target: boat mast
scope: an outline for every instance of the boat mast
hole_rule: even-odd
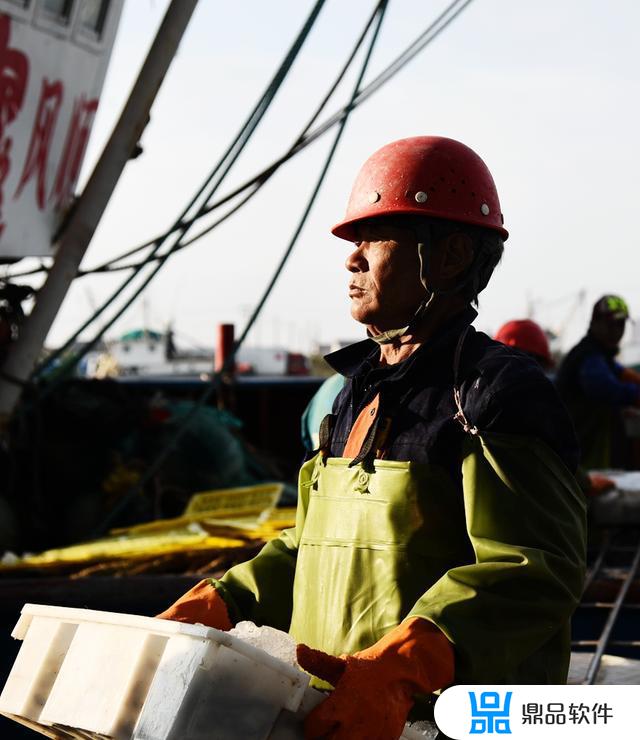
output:
[[[150,110],[195,8],[198,0],[172,0],[120,117],[60,238],[54,262],[42,287],[38,292],[35,306],[21,328],[19,339],[10,349],[2,371],[4,382],[0,384],[0,429],[5,428],[20,397],[23,386],[29,380],[55,317],[78,271],[79,266],[124,168],[140,139],[149,119]]]

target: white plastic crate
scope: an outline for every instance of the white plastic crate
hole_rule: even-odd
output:
[[[303,718],[324,696],[308,686],[310,676],[227,633],[202,626],[116,613],[27,604],[11,636],[24,641],[0,697],[0,712],[51,738],[94,740],[300,740]],[[403,738],[423,737],[407,729]]]

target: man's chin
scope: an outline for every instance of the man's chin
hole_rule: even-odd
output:
[[[384,330],[379,327],[374,318],[368,315],[363,315],[352,312],[352,318],[357,322],[365,327],[370,334],[381,334]]]
[[[363,324],[368,325],[372,322],[372,318],[369,313],[365,310],[359,310],[357,306],[352,306],[350,312],[353,319],[357,322]]]
[[[397,326],[388,321],[381,321],[376,316],[371,313],[364,311],[351,310],[351,317],[357,322],[365,326],[369,334],[374,336],[405,325],[401,322],[398,322]]]

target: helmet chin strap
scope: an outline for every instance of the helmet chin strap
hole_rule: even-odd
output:
[[[426,296],[422,301],[408,324],[401,328],[387,330],[374,336],[368,329],[367,332],[368,336],[379,345],[384,345],[392,343],[406,334],[414,330],[427,314],[428,310],[437,294],[441,294],[445,291],[436,291],[429,286],[426,275],[428,271],[427,267],[428,259],[427,248],[425,243],[419,242],[417,246],[420,266],[420,281],[424,287],[426,292]]]
[[[369,337],[380,345],[389,344],[407,334],[412,333],[428,314],[436,297],[458,293],[464,289],[473,279],[479,269],[479,264],[475,257],[466,272],[466,276],[456,285],[447,289],[436,289],[429,285],[427,276],[430,272],[429,267],[430,256],[425,242],[420,241],[417,245],[420,267],[420,281],[425,289],[427,295],[422,301],[408,324],[401,328],[388,330],[377,335],[373,335],[367,331]]]

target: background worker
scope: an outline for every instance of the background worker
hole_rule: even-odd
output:
[[[542,328],[534,321],[527,319],[513,320],[506,323],[499,329],[494,338],[495,340],[524,352],[538,362],[545,371],[552,371],[554,364],[547,336]],[[603,494],[615,487],[615,482],[609,478],[598,473],[587,471],[583,466],[578,466],[576,473],[576,480],[585,494],[589,497]]]
[[[547,336],[542,328],[535,322],[529,319],[520,320],[512,320],[502,325],[494,337],[495,340],[510,347],[514,347],[524,352],[537,361],[545,371],[551,370],[554,364]]]
[[[416,137],[387,144],[366,161],[355,182],[345,218],[332,232],[353,244],[347,262],[352,318],[366,326],[369,338],[331,354],[325,359],[348,380],[321,426],[319,450],[300,470],[297,525],[266,545],[256,558],[233,568],[219,581],[203,581],[160,616],[226,627],[241,618],[289,631],[298,643],[298,660],[307,671],[334,686],[333,693],[306,718],[305,738],[388,740],[399,737],[412,706],[417,717],[428,711],[422,697],[453,683],[559,683],[565,681],[569,657],[569,619],[581,594],[584,571],[584,503],[571,471],[576,468],[577,448],[572,426],[554,389],[535,362],[471,328],[476,312],[472,307],[500,259],[506,235],[494,182],[484,162],[466,145],[441,137]]]
[[[527,319],[510,321],[501,326],[494,338],[495,340],[524,352],[535,360],[548,372],[552,370],[554,365],[547,336],[542,328],[534,321]],[[609,478],[596,472],[590,472],[582,466],[579,466],[576,472],[576,478],[583,492],[589,497],[603,494],[615,487],[615,482]]]
[[[572,417],[578,436],[581,449],[581,464],[585,469],[626,468],[630,466],[629,442],[625,433],[623,411],[626,407],[640,406],[640,374],[619,364],[615,360],[629,315],[627,304],[619,296],[605,295],[595,303],[587,335],[566,355],[560,366],[556,379],[557,387]]]

